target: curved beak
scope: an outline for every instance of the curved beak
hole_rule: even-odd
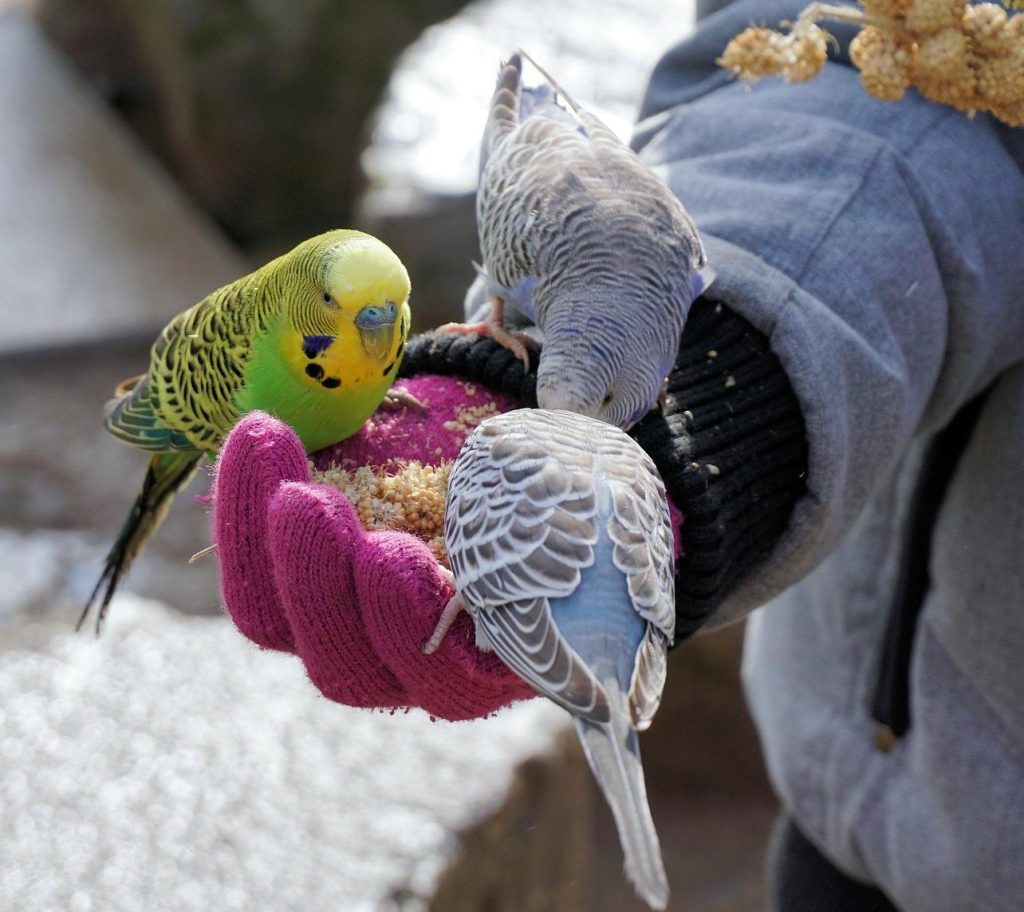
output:
[[[378,361],[383,361],[388,358],[393,347],[394,335],[399,310],[395,303],[389,301],[381,305],[369,305],[361,309],[356,316],[355,321],[363,347],[369,356]]]

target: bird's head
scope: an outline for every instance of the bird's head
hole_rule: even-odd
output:
[[[366,381],[376,382],[396,372],[410,327],[410,279],[404,266],[391,249],[377,239],[358,231],[336,230],[308,240],[287,255],[286,276],[281,283],[288,315],[297,338],[289,357],[304,362],[299,366],[313,380],[327,386],[349,386]]]
[[[574,325],[565,322],[555,332],[549,325],[545,331],[544,346],[537,374],[537,400],[540,408],[569,410],[626,429],[639,421],[657,404],[664,382],[674,363],[678,348],[678,334],[666,333],[661,335],[633,327],[626,329],[596,315],[589,315]]]

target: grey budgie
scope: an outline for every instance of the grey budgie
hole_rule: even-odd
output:
[[[462,607],[474,617],[478,647],[492,650],[525,681],[573,714],[586,757],[615,818],[625,857],[625,871],[640,895],[652,908],[665,908],[669,893],[658,840],[647,801],[636,731],[647,728],[660,702],[675,619],[673,541],[664,486],[649,456],[623,430],[571,412],[524,409],[489,418],[473,432],[452,467],[446,504],[445,537],[456,593],[423,651],[434,651]]]
[[[543,331],[544,347],[538,370],[537,395],[540,407],[568,409],[628,428],[656,404],[664,381],[674,363],[684,322],[692,301],[713,278],[696,227],[672,191],[596,117],[580,107],[537,66],[542,82],[533,88],[523,84],[523,52],[516,53],[501,69],[482,142],[476,216],[483,260],[476,292],[483,285],[492,308],[486,320],[476,324],[448,324],[443,331],[485,331],[525,360],[530,338],[506,330],[504,320],[534,323]]]

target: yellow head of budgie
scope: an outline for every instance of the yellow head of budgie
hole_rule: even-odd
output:
[[[375,238],[353,231],[336,231],[313,238],[263,268],[254,277],[271,300],[279,300],[279,319],[267,321],[267,332],[254,340],[252,356],[238,403],[240,412],[258,408],[269,411],[291,424],[310,451],[351,435],[378,405],[394,379],[411,323],[409,303],[410,283],[406,268],[390,249]]]

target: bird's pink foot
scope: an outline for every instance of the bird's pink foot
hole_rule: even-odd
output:
[[[506,330],[501,320],[487,319],[489,320],[473,323],[448,323],[437,328],[436,332],[463,334],[472,334],[489,335],[503,347],[511,351],[524,365],[524,370],[529,371],[529,358],[528,349],[536,347],[536,340],[524,333]]]

